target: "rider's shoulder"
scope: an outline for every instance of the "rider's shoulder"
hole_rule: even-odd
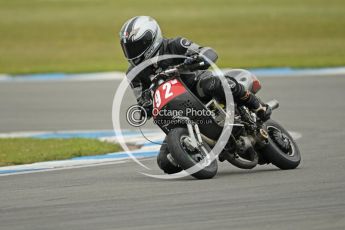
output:
[[[187,48],[192,44],[192,43],[193,42],[188,39],[184,37],[178,36],[179,37],[169,38],[168,37],[167,42],[170,46],[171,45]]]

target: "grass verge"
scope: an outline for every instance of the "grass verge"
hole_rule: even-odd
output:
[[[82,156],[96,155],[120,151],[121,147],[115,144],[100,141],[92,139],[75,138],[69,139],[45,139],[23,138],[4,138],[0,140],[0,166],[4,166],[20,164],[24,164],[45,161],[69,159],[70,158]]]
[[[268,67],[281,66],[302,67],[345,66],[345,0],[212,0],[205,1],[193,0],[177,0],[173,1],[159,0],[63,0],[53,1],[31,0],[0,0],[0,73],[75,72],[88,72],[118,70],[125,70],[127,65],[119,45],[118,34],[122,24],[128,19],[137,15],[150,15],[157,19],[166,37],[184,36],[202,45],[214,47],[218,52],[220,57],[218,63],[220,67]]]

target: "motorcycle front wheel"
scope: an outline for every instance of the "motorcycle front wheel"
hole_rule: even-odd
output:
[[[173,174],[182,171],[182,168],[181,168],[176,165],[174,165],[168,157],[170,153],[167,142],[167,137],[166,137],[163,142],[158,155],[157,156],[157,163],[160,169],[164,171],[167,174]]]
[[[205,162],[201,165],[200,170],[192,174],[192,176],[198,179],[208,179],[212,178],[216,175],[218,168],[217,160],[215,159],[211,160],[209,153],[211,152],[211,148],[204,142],[202,144],[197,150],[190,151],[185,144],[184,138],[190,138],[187,128],[175,128],[169,132],[167,137],[167,141],[171,154],[176,162],[182,169],[186,170],[196,165],[201,162]]]
[[[273,164],[279,168],[286,170],[290,169],[294,169],[300,164],[301,158],[300,152],[298,147],[296,143],[289,133],[278,123],[271,119],[265,122],[265,127],[267,131],[268,135],[268,145],[262,149],[260,151],[266,159],[267,159]]]

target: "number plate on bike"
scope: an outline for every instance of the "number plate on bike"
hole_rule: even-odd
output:
[[[184,86],[180,81],[176,79],[172,79],[164,83],[157,88],[154,94],[154,108],[159,110],[169,102],[176,97],[186,92],[186,90]]]

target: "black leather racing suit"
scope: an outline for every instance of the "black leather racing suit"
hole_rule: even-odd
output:
[[[207,62],[206,65],[200,70],[195,71],[188,74],[181,75],[181,79],[191,91],[203,101],[209,100],[213,97],[221,101],[225,101],[225,95],[219,77],[212,75],[211,71],[205,70],[210,66]],[[158,51],[157,55],[175,54],[176,55],[187,55],[192,52],[197,52],[204,55],[213,62],[216,62],[218,57],[215,51],[208,47],[202,47],[184,38],[179,37],[171,39],[164,39],[162,45]],[[141,93],[151,85],[150,76],[155,74],[157,70],[162,69],[164,70],[170,66],[180,64],[185,59],[169,59],[158,62],[158,64],[151,65],[143,70],[134,78],[130,84],[133,90],[139,105],[144,105],[151,98],[147,98]],[[254,110],[260,107],[260,103],[257,97],[244,88],[244,86],[240,84],[233,78],[225,74],[233,95],[234,100],[236,103],[246,105],[249,109]],[[127,73],[132,70],[135,66],[130,66]],[[150,108],[147,108],[149,113]]]

